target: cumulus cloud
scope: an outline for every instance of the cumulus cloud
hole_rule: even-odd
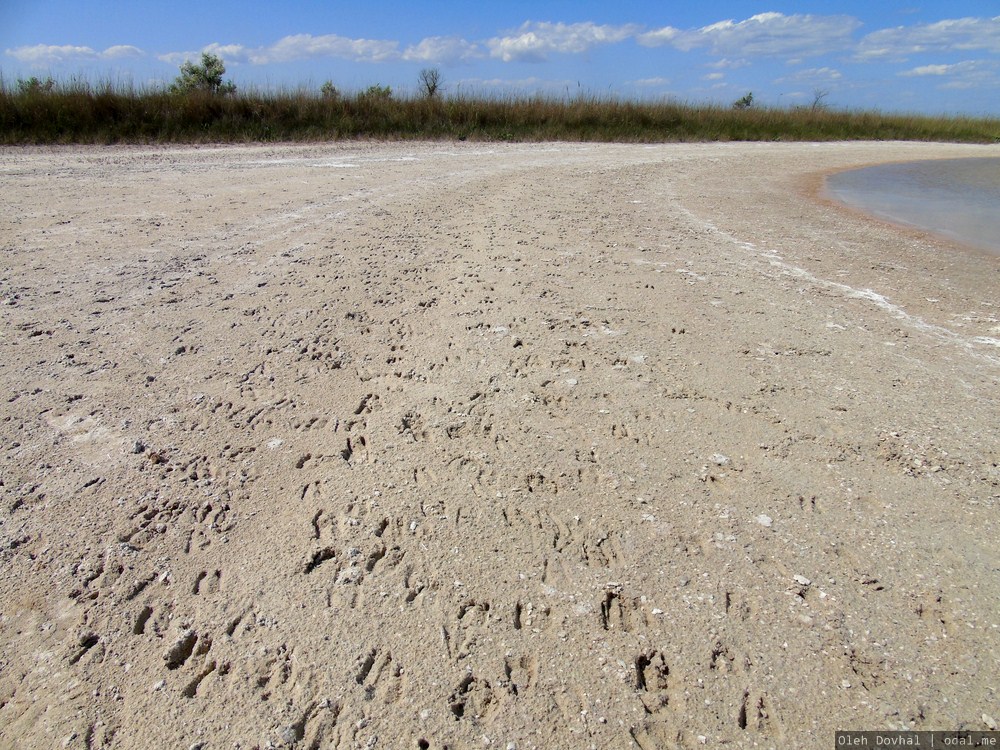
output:
[[[507,62],[516,61],[542,62],[552,53],[583,53],[596,46],[621,42],[635,35],[641,29],[637,25],[629,24],[620,26],[602,25],[586,22],[570,24],[545,22],[526,22],[512,34],[487,40],[491,56]]]
[[[967,71],[975,65],[966,61],[965,63],[949,64],[936,64],[921,66],[899,73],[904,76],[920,77],[925,76],[944,76]]]
[[[300,34],[285,37],[269,47],[264,48],[251,55],[250,61],[257,64],[264,64],[270,62],[279,62],[318,57],[333,57],[346,59],[358,62],[381,62],[398,57],[398,42],[387,40],[353,39],[336,35],[327,35],[315,36],[308,34]]]
[[[100,56],[108,59],[131,58],[139,57],[144,54],[142,50],[132,45],[116,45],[106,49]]]
[[[438,37],[427,37],[417,44],[407,47],[402,54],[402,59],[410,61],[454,63],[483,57],[483,51],[479,46],[457,37]]]
[[[778,82],[790,82],[797,83],[801,82],[814,83],[820,83],[837,81],[843,78],[842,73],[838,70],[828,67],[823,67],[819,68],[812,68],[800,70],[789,76],[778,79]]]
[[[879,30],[864,37],[858,45],[857,57],[862,60],[904,60],[911,55],[920,53],[982,50],[993,53],[1000,53],[1000,16],[992,18],[971,18],[949,19],[933,23]]]
[[[657,87],[666,85],[670,83],[670,79],[662,77],[656,77],[652,78],[640,79],[629,82],[632,85],[638,87]]]
[[[719,69],[733,69],[733,70],[749,66],[751,63],[744,59],[735,59],[724,58],[708,64],[708,67]]]
[[[269,46],[251,48],[236,44],[224,44],[213,43],[205,47],[199,52],[170,52],[157,57],[162,61],[174,64],[196,59],[204,52],[217,55],[227,62],[260,65],[323,57],[334,57],[360,62],[380,62],[399,58],[399,42],[387,40],[353,39],[336,35],[323,35],[299,34],[284,37]]]
[[[77,60],[107,60],[141,56],[145,54],[139,48],[129,45],[116,45],[99,52],[88,46],[64,45],[51,45],[39,44],[4,50],[5,54],[22,62],[34,65],[54,64]]]
[[[930,64],[916,67],[909,70],[900,72],[899,75],[905,77],[936,78],[943,79],[940,88],[963,89],[986,86],[995,87],[1000,86],[1000,80],[997,76],[997,72],[1000,65],[994,62],[968,60],[951,64]]]
[[[684,33],[679,29],[668,26],[658,29],[637,34],[636,38],[639,44],[649,47],[656,47],[670,44]]]
[[[851,43],[852,35],[861,25],[861,21],[849,16],[785,15],[775,11],[752,16],[744,21],[727,20],[680,34],[672,44],[683,51],[706,47],[714,54],[724,56],[732,55],[749,56],[810,56],[823,54],[848,47]]]
[[[161,61],[176,64],[197,58],[204,52],[215,54],[227,62],[260,65],[316,58],[339,58],[355,62],[374,63],[398,60],[429,62],[454,62],[483,56],[482,48],[458,37],[428,37],[402,51],[399,42],[394,40],[355,39],[332,34],[324,35],[299,34],[284,37],[270,45],[252,48],[237,44],[210,44],[198,52],[172,52],[158,56]]]

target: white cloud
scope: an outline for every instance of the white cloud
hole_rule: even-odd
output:
[[[679,36],[683,33],[680,29],[668,26],[658,29],[638,34],[636,38],[639,44],[648,47],[656,47],[670,44]]]
[[[653,78],[649,78],[636,80],[629,82],[632,85],[638,87],[657,87],[666,85],[670,83],[670,79],[661,77],[655,77]]]
[[[780,83],[792,82],[796,83],[800,82],[817,83],[831,82],[840,80],[844,77],[841,72],[833,68],[827,67],[813,68],[800,70],[789,76],[777,79]]]
[[[507,62],[516,61],[544,61],[551,53],[583,53],[596,46],[621,42],[635,35],[639,30],[638,26],[631,24],[621,26],[599,25],[589,22],[571,24],[542,22],[526,22],[512,35],[491,38],[487,43],[491,56]]]
[[[204,51],[218,56],[228,63],[245,63],[260,65],[313,58],[331,57],[347,59],[357,62],[380,62],[400,58],[399,42],[386,40],[353,39],[336,35],[322,35],[301,34],[283,37],[270,46],[252,48],[237,44],[209,44],[199,52],[172,52],[157,56],[161,61],[177,65],[188,60],[197,60]]]
[[[744,21],[727,20],[669,36],[666,42],[683,51],[689,51],[698,48],[708,48],[712,54],[724,56],[734,55],[747,56],[813,56],[849,47],[853,33],[861,26],[861,21],[849,16],[785,15],[776,11],[755,15]],[[647,35],[642,35],[639,42],[648,44]]]
[[[312,36],[308,33],[284,37],[271,46],[260,49],[250,56],[250,61],[256,64],[263,64],[271,62],[281,62],[318,57],[333,57],[346,59],[358,62],[381,62],[398,57],[398,42],[386,40],[352,39],[335,35]]]
[[[5,54],[22,62],[34,65],[56,64],[74,60],[106,60],[140,56],[144,54],[139,48],[129,45],[116,45],[108,48],[103,51],[97,51],[90,47],[70,45],[49,45],[39,44],[31,46],[24,46],[12,49],[6,49]]]
[[[910,55],[919,53],[982,50],[993,53],[1000,53],[1000,16],[992,18],[971,18],[949,19],[933,23],[879,30],[864,37],[858,45],[857,57],[862,60],[872,60],[885,59],[904,60]]]
[[[703,76],[703,80],[720,80],[724,79],[724,73],[711,73]]]
[[[966,71],[971,67],[969,63],[958,63],[956,64],[937,64],[921,66],[900,73],[900,75],[917,77],[928,76],[941,76],[952,75],[956,73]]]
[[[932,64],[920,66],[898,73],[902,77],[939,78],[944,79],[939,88],[966,89],[977,87],[995,87],[1000,86],[1000,78],[996,75],[1000,65],[994,62],[968,60],[952,64]]]
[[[105,49],[101,56],[107,59],[130,58],[140,57],[144,54],[142,50],[132,45],[116,45]]]
[[[403,60],[412,61],[453,63],[483,57],[483,50],[478,46],[459,37],[427,37],[417,44],[407,47],[402,56]]]
[[[728,58],[724,58],[708,64],[708,67],[719,69],[737,69],[749,66],[751,63],[744,59],[733,60]]]

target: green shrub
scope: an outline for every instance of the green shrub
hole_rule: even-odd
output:
[[[190,61],[185,62],[180,68],[180,74],[170,88],[175,93],[207,92],[213,94],[231,94],[236,92],[236,86],[231,80],[223,82],[223,76],[226,70],[222,58],[204,51],[199,65]]]
[[[18,79],[17,84],[18,92],[22,94],[35,94],[51,92],[55,86],[55,82],[50,76],[43,81],[36,77],[32,77],[28,79]]]
[[[382,100],[387,101],[392,99],[392,87],[376,84],[368,87],[361,95],[362,98],[373,100]]]

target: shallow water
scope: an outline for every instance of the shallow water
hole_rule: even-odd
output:
[[[885,219],[931,231],[958,241],[1000,255],[1000,157],[921,161],[882,165],[837,173],[827,177],[826,186],[831,196],[849,205]]]

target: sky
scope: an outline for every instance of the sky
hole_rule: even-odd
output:
[[[752,91],[755,103],[780,107],[811,106],[816,101],[835,109],[872,109],[888,112],[1000,116],[1000,0],[753,0],[601,0],[492,0],[325,1],[221,0],[176,0],[166,3],[137,0],[0,0],[0,73],[6,86],[31,76],[155,86],[170,84],[182,63],[207,51],[220,56],[238,89],[318,89],[328,80],[345,93],[380,84],[402,93],[416,93],[421,69],[438,68],[446,94],[604,95],[727,104]]]

